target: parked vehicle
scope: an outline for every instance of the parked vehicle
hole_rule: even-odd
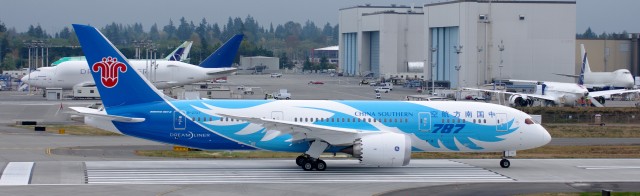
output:
[[[319,81],[311,81],[307,84],[315,84],[320,85],[325,84],[323,82]]]
[[[288,91],[287,89],[280,89],[279,92],[273,94],[273,98],[276,99],[284,99],[288,100],[291,99],[291,95]]]
[[[475,100],[475,101],[479,100],[483,100],[487,99],[481,96],[475,95],[469,95],[465,97],[465,99],[470,100]]]
[[[388,87],[384,86],[380,87],[379,87],[373,90],[377,93],[382,92],[387,93],[391,91],[392,90]]]
[[[282,74],[280,73],[273,73],[269,76],[272,78],[278,78],[282,77]]]

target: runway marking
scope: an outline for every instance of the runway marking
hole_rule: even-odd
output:
[[[640,169],[640,166],[576,166],[579,168],[591,170],[604,170],[621,169]]]
[[[34,162],[9,162],[5,168],[0,179],[0,185],[27,185],[30,183],[32,171],[33,170]]]
[[[513,179],[491,171],[461,163],[445,160],[422,161],[419,166],[391,168],[360,167],[356,165],[351,167],[343,161],[326,161],[331,166],[325,171],[303,171],[298,167],[290,167],[274,166],[274,163],[280,163],[284,165],[293,164],[292,161],[275,161],[264,160],[264,166],[251,165],[237,164],[227,161],[213,161],[209,162],[193,161],[128,161],[106,162],[86,162],[86,183],[91,184],[214,184],[237,183],[279,184],[286,183],[338,183],[342,182],[355,183],[387,182],[391,183],[404,182],[513,182]],[[358,163],[351,160],[349,163]]]

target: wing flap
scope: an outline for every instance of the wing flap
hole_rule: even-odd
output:
[[[99,110],[90,108],[82,107],[68,107],[71,109],[82,115],[108,119],[113,121],[130,123],[134,123],[141,122],[145,121],[145,118],[135,118],[122,116],[112,115],[106,114],[106,112]]]

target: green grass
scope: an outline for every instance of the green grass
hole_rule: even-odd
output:
[[[602,196],[601,192],[583,192],[581,193],[578,192],[574,193],[545,193],[535,194],[531,194],[519,195],[522,196]],[[640,192],[611,192],[611,196],[640,196]]]
[[[553,138],[603,138],[601,137],[610,138],[640,138],[640,125],[610,125],[602,126],[582,124],[542,124],[549,132]]]

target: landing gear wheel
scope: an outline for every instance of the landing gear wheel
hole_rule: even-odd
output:
[[[307,159],[305,159],[302,165],[303,166],[301,166],[304,171],[309,171],[313,170],[314,166],[314,164],[311,160]]]
[[[315,162],[315,167],[317,171],[322,171],[326,170],[326,163],[322,160],[318,159],[316,163]]]
[[[296,158],[296,163],[298,166],[302,166],[305,160],[307,160],[307,157],[305,155],[301,155]]]
[[[500,162],[500,166],[503,168],[509,168],[510,166],[510,161],[506,159],[502,159]]]

